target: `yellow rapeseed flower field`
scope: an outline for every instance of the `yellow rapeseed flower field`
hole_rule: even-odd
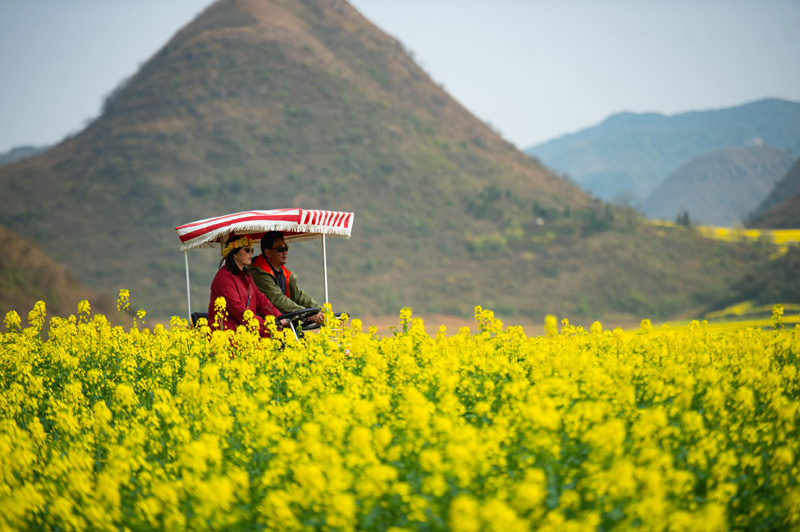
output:
[[[726,227],[698,225],[693,228],[703,236],[710,239],[727,242],[741,242],[746,241],[755,242],[761,240],[775,244],[777,248],[777,255],[785,254],[790,245],[797,245],[800,241],[800,229],[749,229],[741,227]],[[674,228],[678,225],[672,221],[659,220],[650,220],[652,225],[668,228]]]
[[[645,319],[637,331],[605,330],[597,322],[588,331],[549,317],[541,334],[528,337],[520,327],[505,326],[488,311],[476,307],[476,332],[465,329],[427,334],[422,321],[403,309],[393,336],[380,337],[357,320],[329,318],[329,325],[299,341],[279,331],[267,340],[245,329],[210,334],[207,327],[192,329],[177,317],[166,327],[145,328],[139,311],[128,329],[112,325],[82,301],[75,316],[45,320],[44,303],[36,304],[25,325],[17,312],[8,313],[0,340],[0,530],[451,530],[455,531],[574,530],[800,530],[800,326],[788,327],[777,310],[771,328],[748,328],[717,333],[698,321],[681,328],[655,328]],[[128,311],[127,292],[117,307]]]

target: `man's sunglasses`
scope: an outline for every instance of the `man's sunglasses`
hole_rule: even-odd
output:
[[[272,250],[277,252],[280,253],[288,252],[289,248],[288,244],[287,246],[283,247],[270,248],[272,249]]]

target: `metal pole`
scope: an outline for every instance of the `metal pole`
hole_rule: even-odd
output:
[[[185,252],[185,264],[187,287],[187,298],[188,318],[188,322],[191,327],[192,325],[191,315],[192,313],[191,307],[190,284],[189,268],[188,255],[188,249]]]
[[[325,234],[322,234],[322,242],[323,258],[324,280],[324,285],[325,303],[329,303],[328,292],[328,283],[327,266],[326,243],[326,238]]]

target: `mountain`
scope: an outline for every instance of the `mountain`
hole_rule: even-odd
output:
[[[39,154],[45,151],[48,148],[42,147],[24,146],[20,146],[12,149],[7,152],[0,155],[0,165],[8,163],[25,158],[31,157]]]
[[[244,210],[295,207],[356,212],[352,239],[330,241],[327,247],[331,301],[335,309],[359,316],[395,316],[403,306],[418,312],[470,316],[476,304],[498,311],[499,316],[579,315],[587,319],[619,314],[659,316],[698,305],[732,279],[730,270],[744,267],[756,257],[752,248],[702,241],[691,233],[665,232],[647,225],[636,212],[603,204],[510,145],[462,107],[420,69],[398,42],[378,29],[345,2],[325,0],[218,0],[180,31],[109,97],[98,120],[39,156],[0,166],[0,222],[29,238],[48,243],[48,252],[91,288],[111,295],[123,288],[131,290],[131,307],[147,309],[149,316],[186,315],[184,259],[173,227],[195,220]],[[319,244],[293,244],[289,264],[306,290],[323,299]],[[220,261],[216,250],[190,252],[193,309],[207,306],[208,288]]]
[[[77,313],[77,304],[82,300],[89,301],[93,311],[108,314],[114,309],[113,300],[108,297],[102,297],[79,283],[76,278],[43,251],[39,244],[31,241],[0,225],[0,247],[4,250],[0,257],[0,317],[5,317],[8,311],[15,310],[26,324],[27,314],[39,300],[45,301],[48,316],[66,316]]]
[[[753,211],[770,192],[796,161],[795,157],[784,150],[768,146],[752,146],[748,147],[731,147],[697,156],[668,176],[638,207],[649,217],[654,219],[673,220],[681,213],[688,212],[690,220],[709,225],[730,226],[741,225],[748,214]]]
[[[792,167],[786,174],[777,184],[769,194],[759,205],[755,210],[753,214],[753,219],[757,219],[760,215],[787,201],[793,196],[800,192],[800,159],[797,159]],[[799,223],[793,227],[800,227]]]
[[[670,116],[653,113],[620,113],[612,116],[599,125],[528,148],[524,151],[556,171],[567,175],[583,188],[604,200],[634,202],[644,199],[670,174],[696,156],[728,147],[767,145],[783,149],[800,156],[800,103],[777,99],[765,99],[726,109],[689,112]]]

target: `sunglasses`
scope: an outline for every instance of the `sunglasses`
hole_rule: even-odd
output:
[[[270,248],[272,249],[272,250],[277,252],[280,253],[288,252],[289,248],[288,244],[287,246],[283,247]]]
[[[250,247],[245,247],[240,250],[244,251],[246,253],[252,253],[252,248]]]

